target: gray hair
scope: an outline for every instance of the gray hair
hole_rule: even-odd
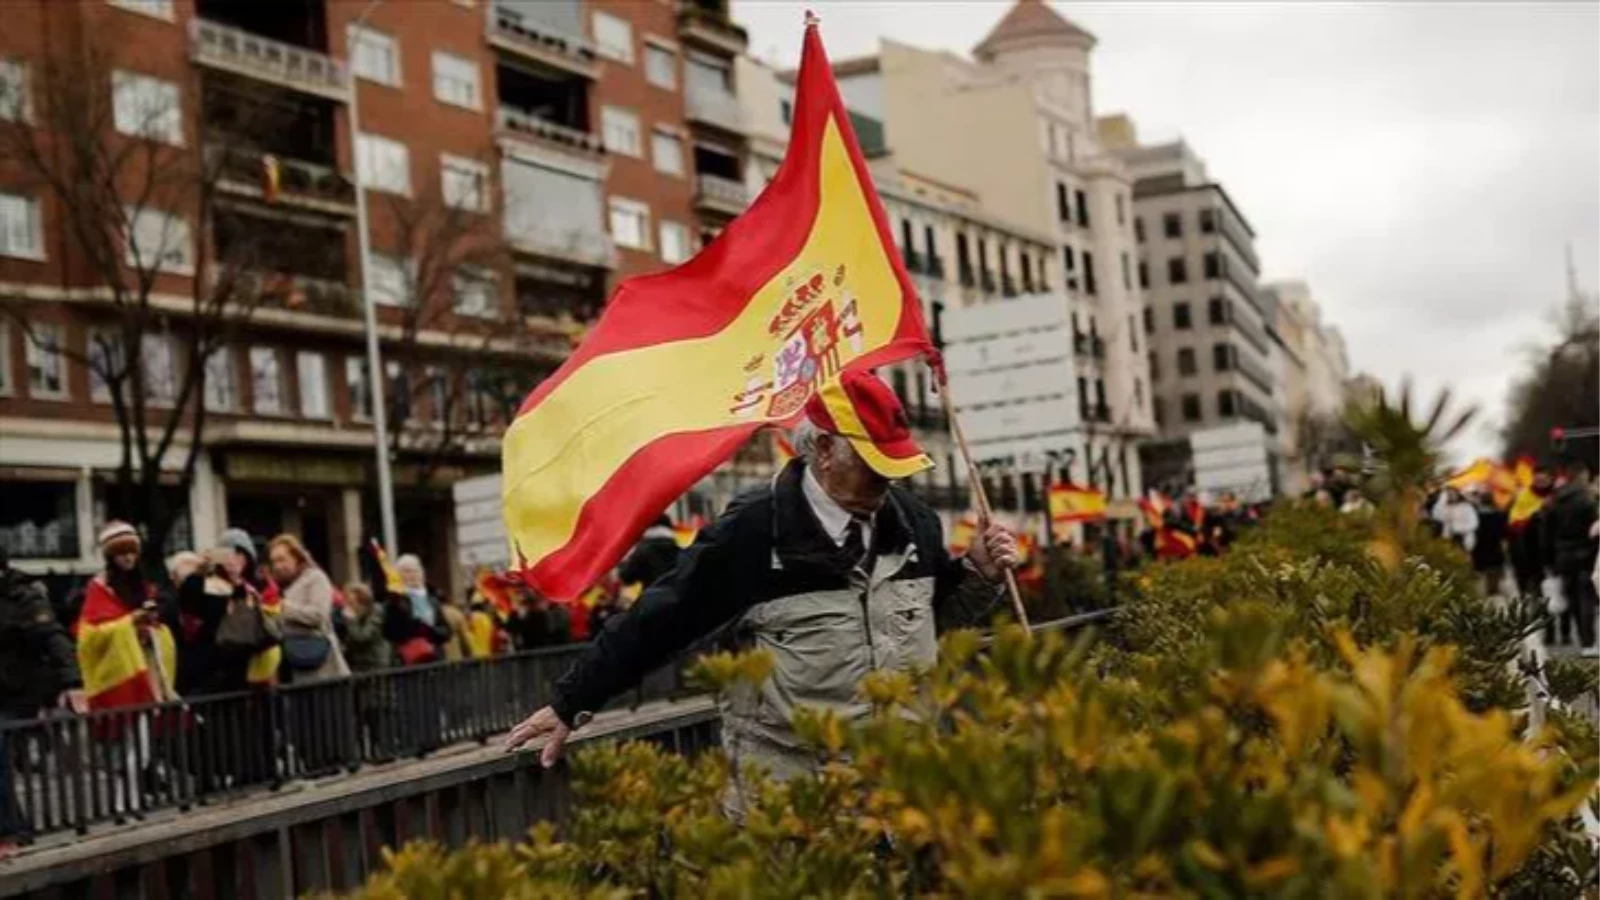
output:
[[[818,439],[822,433],[821,429],[808,418],[804,418],[792,429],[790,440],[796,454],[800,458],[810,460],[814,458],[817,450]]]

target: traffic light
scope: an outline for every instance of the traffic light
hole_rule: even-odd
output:
[[[1564,452],[1567,434],[1564,428],[1558,426],[1552,428],[1550,434],[1552,448],[1557,453]]]

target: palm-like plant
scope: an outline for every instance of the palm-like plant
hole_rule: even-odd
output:
[[[1393,401],[1385,390],[1379,389],[1371,397],[1352,401],[1345,411],[1346,425],[1365,445],[1380,464],[1369,480],[1369,491],[1378,498],[1420,491],[1438,476],[1443,445],[1460,435],[1477,415],[1477,407],[1470,406],[1458,412],[1451,411],[1452,395],[1448,388],[1442,389],[1433,402],[1426,418],[1419,423],[1413,419],[1412,385],[1408,377],[1402,384]]]

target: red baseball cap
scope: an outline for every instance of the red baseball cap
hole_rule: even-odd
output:
[[[892,389],[870,371],[848,369],[840,378],[828,382],[813,395],[805,406],[805,416],[823,432],[845,437],[868,466],[882,476],[892,479],[902,479],[934,467],[934,463],[922,450],[913,437],[904,409]]]

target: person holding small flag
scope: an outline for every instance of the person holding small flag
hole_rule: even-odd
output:
[[[998,525],[986,524],[964,557],[951,558],[935,511],[895,482],[933,466],[912,437],[904,411],[893,391],[872,372],[848,371],[810,398],[794,441],[798,454],[769,485],[740,497],[629,610],[614,616],[558,686],[555,700],[518,725],[507,738],[508,750],[548,735],[541,760],[552,766],[571,730],[581,727],[610,698],[632,687],[673,655],[716,632],[730,633],[736,645],[770,652],[776,664],[769,681],[724,709],[723,745],[740,759],[758,761],[779,778],[801,773],[819,762],[791,731],[791,716],[802,705],[826,707],[851,720],[869,709],[858,693],[861,680],[873,671],[928,666],[935,662],[939,630],[984,622],[1001,599],[1003,574],[1018,561],[1017,540]]]

